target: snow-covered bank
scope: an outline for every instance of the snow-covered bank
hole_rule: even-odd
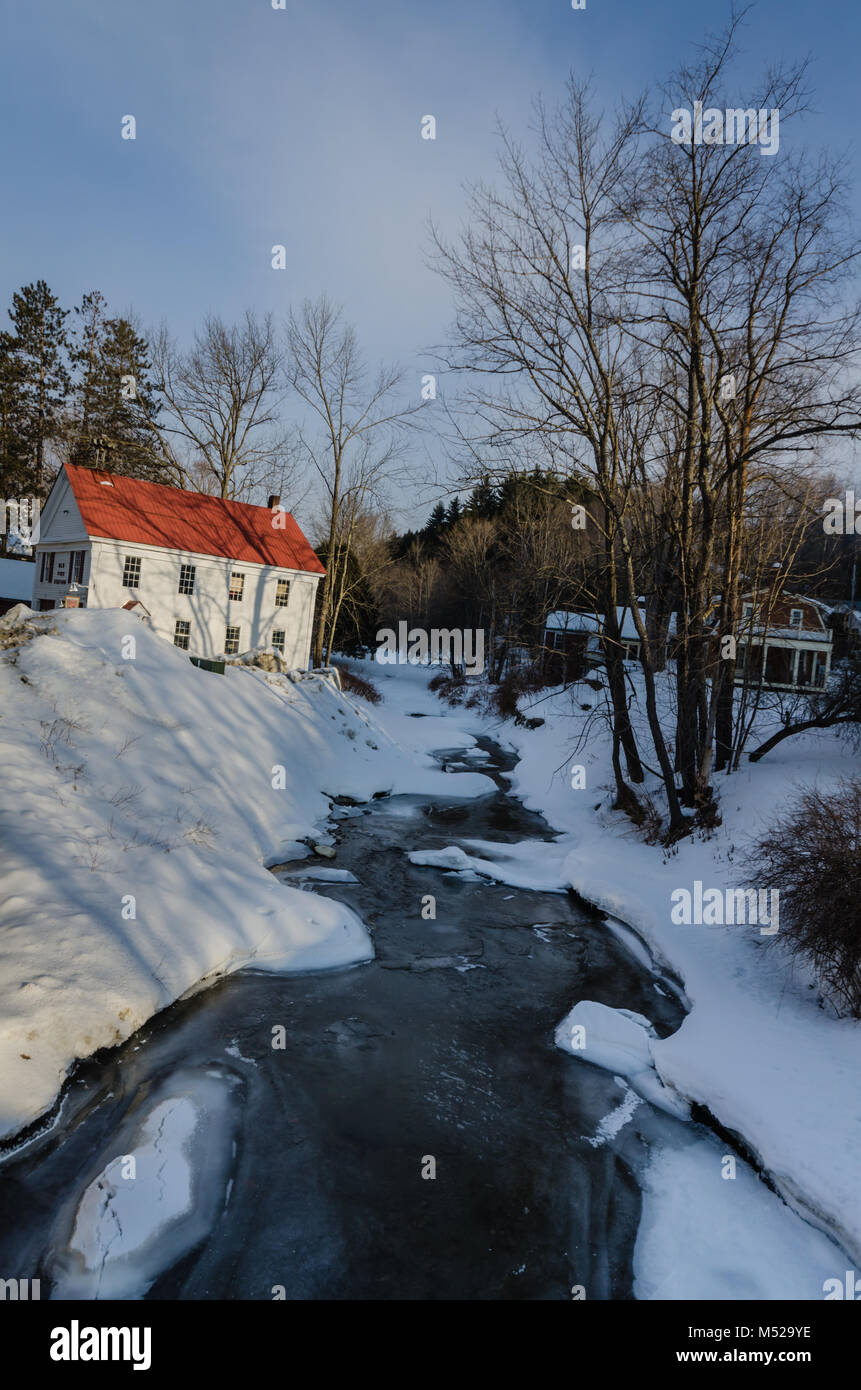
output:
[[[741,1136],[788,1202],[839,1240],[861,1267],[861,1185],[857,1182],[861,1149],[861,1024],[835,1018],[821,1003],[811,980],[756,926],[676,925],[671,918],[671,893],[699,882],[720,889],[741,887],[746,881],[740,861],[747,843],[776,816],[797,784],[814,781],[825,788],[847,773],[848,746],[831,733],[810,734],[785,742],[758,765],[747,764],[729,778],[717,777],[722,823],[708,840],[686,839],[669,855],[644,843],[624,817],[610,810],[609,742],[604,729],[593,729],[585,749],[573,751],[580,727],[579,700],[569,694],[535,699],[533,711],[546,719],[544,727],[531,732],[512,727],[508,736],[521,753],[511,790],[565,834],[557,846],[567,850],[562,874],[575,892],[636,929],[658,959],[681,976],[691,1008],[681,1028],[671,1037],[652,1043],[652,1055],[660,1079],[683,1098],[703,1104],[727,1130]],[[567,770],[575,763],[586,767],[586,787],[575,791]],[[584,687],[583,704],[595,697]]]
[[[667,1039],[650,1038],[648,1052],[658,1078],[681,1104],[698,1102],[746,1145],[790,1205],[837,1240],[861,1269],[861,1184],[857,1181],[861,1148],[861,1023],[836,1018],[822,1002],[811,979],[781,951],[779,937],[761,935],[756,926],[676,925],[671,918],[673,891],[699,883],[721,889],[742,887],[746,880],[740,862],[746,843],[776,816],[797,784],[816,782],[825,789],[847,773],[850,750],[833,732],[816,732],[786,741],[760,763],[716,779],[722,822],[709,839],[684,840],[670,853],[646,844],[624,816],[612,810],[609,732],[594,722],[582,747],[577,744],[597,697],[586,685],[520,700],[521,710],[546,721],[534,731],[458,708],[449,717],[514,748],[520,758],[510,778],[511,790],[527,808],[541,813],[560,834],[554,844],[482,845],[480,862],[465,854],[459,866],[519,887],[552,888],[560,882],[639,933],[655,963],[682,979],[690,1010],[679,1030]],[[421,699],[416,684],[427,677],[398,668],[388,703],[418,711],[445,708],[428,693]],[[665,685],[666,717],[671,728],[671,690]],[[438,852],[437,863],[454,856],[451,848]],[[572,764],[582,766],[586,776],[571,777]]]
[[[739,1161],[732,1180],[725,1180],[723,1150],[712,1138],[694,1130],[686,1147],[658,1147],[650,1156],[643,1187],[643,1211],[634,1252],[634,1291],[638,1300],[821,1300],[827,1280],[843,1277],[845,1261],[830,1240],[806,1222],[799,1221],[777,1195],[767,1190],[749,1166]]]
[[[495,789],[479,772],[447,777],[427,755],[440,738],[418,720],[400,720],[394,738],[373,712],[318,678],[292,680],[248,667],[229,667],[224,677],[196,669],[187,657],[122,610],[64,610],[29,617],[21,640],[0,653],[0,750],[4,780],[0,827],[5,891],[0,923],[0,1137],[12,1135],[50,1109],[74,1061],[122,1041],[155,1013],[204,981],[253,963],[256,968],[306,970],[358,964],[374,954],[367,930],[345,905],[280,882],[263,866],[308,854],[306,842],[331,840],[330,797],[368,798],[401,791],[475,797]],[[469,747],[475,740],[446,719],[446,744]]]

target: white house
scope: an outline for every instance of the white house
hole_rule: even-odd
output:
[[[209,659],[258,647],[275,648],[292,667],[308,667],[316,591],[323,567],[293,517],[272,497],[269,507],[254,506],[68,464],[60,472],[43,509],[35,559],[32,607],[42,610],[67,605],[135,609],[157,633],[192,655]]]

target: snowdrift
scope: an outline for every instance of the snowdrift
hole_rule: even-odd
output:
[[[474,797],[495,790],[491,781],[478,773],[448,777],[436,767],[419,740],[395,742],[367,710],[319,677],[290,678],[251,667],[228,667],[223,677],[200,669],[122,609],[35,613],[19,607],[0,622],[0,749],[4,773],[0,827],[4,891],[0,923],[0,1138],[10,1136],[50,1110],[74,1061],[124,1040],[150,1017],[202,983],[245,966],[296,971],[351,966],[372,958],[370,935],[353,911],[332,900],[279,882],[264,866],[309,854],[308,842],[330,842],[329,809],[335,795],[363,802],[376,794],[406,791]]]

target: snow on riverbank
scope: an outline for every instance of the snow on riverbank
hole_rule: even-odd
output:
[[[0,1137],[12,1135],[50,1109],[74,1061],[122,1041],[156,1013],[202,982],[252,963],[256,968],[306,970],[358,964],[374,954],[368,933],[353,911],[330,899],[282,883],[263,867],[309,853],[302,841],[331,841],[330,798],[338,795],[360,801],[391,791],[477,797],[495,788],[479,772],[447,777],[428,756],[439,730],[421,731],[421,720],[399,719],[394,738],[373,712],[318,678],[292,680],[254,668],[229,666],[224,677],[195,668],[184,655],[122,610],[63,610],[30,617],[29,631],[39,634],[0,653],[0,751],[3,785],[0,825],[5,893],[0,915]],[[469,748],[475,739],[445,719],[445,743]]]
[[[723,1149],[710,1137],[694,1131],[687,1146],[672,1148],[659,1146],[650,1157],[643,1188],[643,1210],[634,1253],[634,1295],[640,1300],[821,1300],[826,1280],[844,1277],[844,1259],[828,1238],[795,1216],[775,1194],[767,1190],[750,1167],[739,1161],[732,1181],[722,1177]]]
[[[583,747],[577,744],[597,695],[589,686],[579,685],[566,692],[546,692],[520,702],[522,712],[545,720],[533,731],[458,708],[448,716],[474,733],[485,733],[517,751],[520,760],[510,778],[511,791],[529,808],[541,813],[560,834],[554,844],[513,845],[483,846],[479,871],[502,882],[545,889],[561,882],[640,934],[658,967],[673,971],[682,980],[690,1010],[678,1032],[665,1039],[649,1039],[650,1058],[663,1085],[685,1102],[702,1103],[726,1129],[740,1137],[791,1206],[837,1239],[861,1269],[861,1185],[857,1179],[861,1149],[861,1024],[833,1016],[804,972],[781,951],[779,937],[761,936],[756,926],[676,925],[671,919],[673,890],[701,885],[733,889],[747,882],[740,862],[747,843],[780,812],[796,785],[815,781],[825,789],[851,770],[851,749],[831,732],[813,733],[786,741],[755,766],[746,762],[737,774],[716,777],[723,822],[708,840],[685,840],[670,854],[646,844],[625,817],[612,810],[609,734],[601,723],[592,724]],[[430,692],[419,693],[426,674],[397,667],[387,699],[404,710],[427,711],[444,709]],[[573,788],[570,770],[575,763],[585,768],[585,785]],[[744,1211],[743,1189],[723,1180],[721,1186],[739,1193],[739,1216]],[[667,726],[671,727],[671,692],[665,687]]]

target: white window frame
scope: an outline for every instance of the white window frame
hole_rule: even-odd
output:
[[[141,570],[141,557],[132,555],[124,555],[124,562],[122,586],[126,588],[134,590],[140,588]],[[136,571],[133,583],[130,579],[129,574],[130,570]]]
[[[286,645],[286,629],[275,629],[272,634],[272,640],[271,644],[274,650],[279,651],[283,656]],[[277,640],[280,636],[280,642]]]
[[[195,591],[196,575],[196,565],[181,561],[178,585],[178,593],[185,596],[193,596]]]
[[[800,629],[803,627],[804,611],[802,608],[791,607],[790,612],[790,617],[789,626],[792,628],[796,628]],[[798,622],[793,621],[796,614],[798,615]]]
[[[240,625],[228,624],[225,631],[225,642],[224,649],[225,655],[237,655],[240,649],[240,644],[241,630]],[[236,633],[235,637],[230,636],[231,633]]]
[[[289,605],[291,585],[291,580],[286,578],[279,577],[276,581],[276,585],[275,608],[285,608]],[[286,586],[286,592],[282,594],[281,592],[282,586]]]
[[[175,624],[174,641],[174,645],[180,650],[188,651],[190,642],[190,631],[191,625],[189,620],[176,620]],[[181,632],[181,628],[186,630]]]
[[[242,602],[244,597],[245,572],[231,571],[228,596],[230,602]],[[234,592],[235,587],[239,592]]]

